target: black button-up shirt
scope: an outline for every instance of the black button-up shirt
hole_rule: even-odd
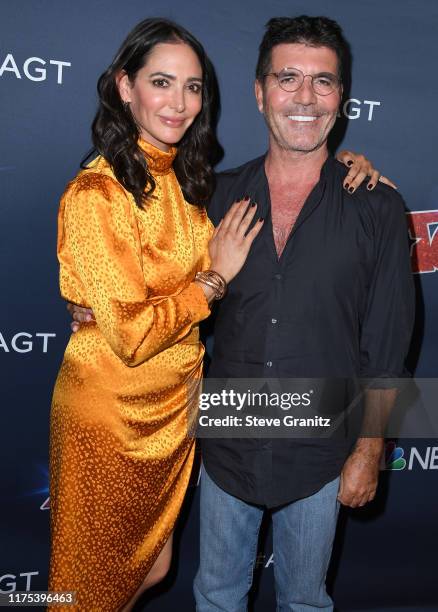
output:
[[[371,193],[361,186],[352,196],[341,187],[347,169],[332,157],[328,158],[322,168],[320,179],[308,197],[297,219],[281,257],[277,256],[273,236],[268,183],[262,157],[233,170],[219,174],[217,188],[208,210],[212,223],[217,224],[233,202],[248,194],[258,204],[257,215],[265,218],[264,226],[253,244],[244,267],[229,285],[227,294],[218,306],[214,330],[214,349],[208,377],[227,378],[277,378],[285,377],[394,378],[402,376],[413,325],[414,299],[404,204],[398,192],[380,183]],[[357,437],[357,430],[341,439],[202,439],[203,460],[207,472],[222,489],[248,502],[274,507],[315,493],[325,484],[339,475]]]

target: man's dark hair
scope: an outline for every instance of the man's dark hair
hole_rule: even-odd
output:
[[[349,46],[338,23],[326,17],[311,17],[303,15],[296,17],[279,17],[270,19],[266,25],[266,31],[259,48],[259,55],[256,70],[256,79],[263,82],[265,76],[271,69],[271,63],[272,49],[279,44],[301,43],[315,47],[328,47],[336,53],[338,60],[338,75],[342,81],[350,55]]]

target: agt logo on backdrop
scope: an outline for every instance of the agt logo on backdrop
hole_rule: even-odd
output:
[[[375,111],[375,107],[381,107],[381,101],[363,100],[364,101],[354,98],[349,98],[344,102],[339,111],[338,116],[344,116],[348,119],[352,120],[359,119],[361,116],[366,117],[367,121],[373,121]]]
[[[32,578],[39,575],[39,571],[30,571],[26,572],[21,572],[17,575],[15,574],[5,574],[0,577],[0,593],[2,594],[9,593],[17,591],[25,591],[27,592],[32,590]]]
[[[22,79],[23,76],[29,80],[37,82],[49,79],[56,79],[57,84],[63,85],[64,69],[71,67],[71,62],[53,59],[45,60],[39,57],[30,57],[21,62],[17,62],[12,53],[8,53],[3,60],[0,56],[0,77],[9,76],[13,75],[18,79]]]
[[[41,511],[50,510],[49,481],[49,474],[47,464],[36,463],[31,471],[34,481],[32,486],[30,486],[24,495],[25,497],[38,498],[35,504]]]
[[[412,470],[416,467],[426,470],[438,470],[438,447],[427,447],[420,449],[416,447],[411,447],[408,455],[405,455],[405,451],[403,447],[399,446],[393,441],[388,441],[385,446],[385,455],[382,461],[381,470],[400,471],[405,469]]]
[[[427,210],[407,213],[409,238],[411,243],[410,248],[412,267],[413,273],[430,273],[438,270],[438,210]]]
[[[273,565],[274,565],[274,552],[269,555],[265,554],[262,552],[258,552],[255,562],[255,568],[268,568]]]
[[[13,352],[22,353],[27,353],[32,351],[36,351],[44,353],[48,352],[49,339],[57,337],[55,333],[40,332],[33,334],[26,332],[19,332],[10,337],[5,337],[5,335],[0,332],[0,351],[3,351],[7,353]]]

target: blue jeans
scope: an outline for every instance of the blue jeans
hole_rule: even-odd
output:
[[[259,530],[264,510],[260,507],[246,503],[227,493],[217,486],[202,467],[200,513],[200,566],[194,582],[194,589],[197,612],[247,612],[248,593],[252,584],[254,567],[257,551]],[[339,485],[338,477],[315,494],[282,507],[272,512],[273,530],[274,570],[277,605],[277,612],[287,612],[333,611],[333,603],[326,591],[325,580],[334,538],[339,507],[337,496]]]

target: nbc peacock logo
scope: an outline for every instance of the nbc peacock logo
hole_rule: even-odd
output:
[[[385,464],[384,469],[394,471],[399,471],[405,469],[406,465],[406,460],[404,457],[404,450],[402,447],[398,447],[394,441],[386,442],[385,449]]]

